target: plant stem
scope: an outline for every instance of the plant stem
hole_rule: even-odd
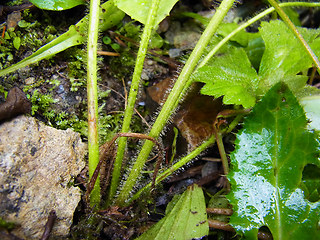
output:
[[[155,185],[156,185],[179,169],[180,168],[185,165],[198,156],[206,149],[215,143],[215,136],[212,136],[206,141],[186,156],[181,159],[180,160],[165,171],[163,173],[159,174],[155,181]],[[129,203],[139,198],[142,193],[145,192],[151,188],[152,184],[152,182],[151,182],[141,189],[136,193],[133,196],[128,202]]]
[[[268,0],[268,1],[275,9],[284,22],[286,23],[289,28],[298,39],[299,41],[303,46],[309,56],[310,56],[314,63],[317,69],[319,74],[320,74],[320,63],[317,57],[312,50],[306,41],[296,27],[285,13],[278,4],[275,0]]]
[[[156,138],[159,136],[166,123],[173,111],[178,102],[182,92],[190,86],[191,82],[188,81],[198,62],[205,48],[216,31],[219,25],[222,21],[224,17],[232,6],[235,0],[223,0],[221,4],[212,18],[208,26],[205,30],[194,49],[185,65],[180,74],[175,84],[168,97],[159,114],[149,134],[149,136]],[[151,151],[154,144],[150,141],[146,141],[142,148],[125,184],[124,185],[117,199],[117,204],[124,205],[128,198],[132,190]]]
[[[150,38],[152,30],[154,29],[155,21],[160,1],[161,0],[153,0],[148,16],[146,24],[142,34],[140,46],[138,52],[130,90],[129,94],[128,103],[125,110],[124,119],[122,128],[121,132],[125,133],[130,131],[130,125],[136,99],[140,82],[141,75],[145,58],[147,51]],[[121,137],[119,141],[118,146],[117,155],[115,160],[109,194],[109,201],[111,201],[116,193],[119,182],[124,154],[127,140],[125,137]]]
[[[198,66],[197,69],[207,64],[207,63],[216,52],[226,43],[233,37],[238,33],[260,19],[267,15],[271,13],[276,10],[272,7],[271,7],[262,12],[244,23],[225,37],[212,49]],[[286,3],[280,3],[279,6],[282,7],[298,6],[309,7],[320,7],[320,3],[297,2],[288,2]]]
[[[91,178],[97,165],[99,161],[99,154],[98,135],[97,128],[98,122],[97,81],[97,50],[98,32],[99,16],[100,8],[99,10],[100,0],[90,0],[90,9],[89,22],[87,50],[87,88],[88,110],[88,141],[89,163],[89,177]],[[99,179],[97,179],[95,186],[92,192],[91,191],[90,204],[91,206],[100,202],[100,188]]]
[[[229,165],[225,150],[222,138],[222,134],[219,130],[214,124],[213,126],[216,139],[220,155],[222,161],[222,165],[224,170],[224,175],[227,175],[229,172]]]

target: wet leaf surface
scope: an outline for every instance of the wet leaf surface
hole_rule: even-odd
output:
[[[258,228],[266,225],[270,230],[274,239],[319,239],[320,235],[318,225],[320,210],[320,202],[311,202],[306,199],[301,188],[302,171],[307,164],[313,164],[320,167],[320,162],[318,158],[318,145],[315,134],[306,130],[307,121],[302,108],[292,93],[285,84],[280,82],[274,86],[254,108],[246,120],[243,128],[237,136],[236,148],[231,157],[232,169],[228,177],[231,183],[232,190],[228,197],[234,208],[234,214],[231,218],[230,222],[235,229],[250,239],[257,239]]]

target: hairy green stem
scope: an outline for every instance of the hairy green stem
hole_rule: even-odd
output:
[[[198,42],[181,72],[173,88],[170,93],[157,118],[149,134],[152,138],[158,138],[165,125],[172,113],[183,91],[190,86],[191,82],[188,81],[198,62],[205,48],[216,31],[219,25],[222,21],[224,17],[232,6],[235,0],[223,0],[216,12],[210,21],[208,25]],[[117,199],[116,203],[123,206],[128,199],[131,192],[151,151],[154,144],[150,141],[146,141],[142,148],[125,183]]]
[[[224,174],[227,175],[229,172],[229,165],[225,150],[222,137],[222,133],[214,124],[213,128],[214,128],[215,137],[216,137],[217,144],[219,151],[222,162],[223,170],[224,170]]]
[[[89,177],[91,178],[97,165],[99,161],[99,155],[98,134],[97,130],[98,120],[98,108],[97,81],[97,50],[98,32],[99,16],[100,8],[99,10],[100,0],[91,0],[90,3],[89,26],[88,32],[87,55],[87,88],[88,110],[88,141],[89,163]],[[92,206],[100,203],[100,188],[99,179],[97,179],[94,189],[91,193],[90,200],[90,205]]]
[[[268,1],[275,9],[284,22],[286,23],[288,27],[298,39],[299,41],[303,46],[307,53],[311,58],[315,65],[317,69],[319,74],[320,74],[320,63],[317,57],[308,44],[296,27],[285,13],[281,8],[278,3],[274,0],[268,0]]]
[[[162,181],[179,169],[201,154],[204,150],[211,146],[215,143],[215,136],[211,136],[210,138],[190,153],[186,156],[181,159],[180,160],[165,171],[163,173],[159,174],[155,181],[155,185],[159,184]],[[133,197],[127,202],[130,203],[140,197],[141,194],[149,190],[150,190],[151,186],[152,186],[152,181],[133,195]]]
[[[146,54],[148,49],[148,45],[152,31],[154,27],[160,0],[153,0],[148,16],[147,20],[141,39],[140,46],[138,52],[130,90],[128,99],[128,103],[125,110],[124,119],[122,128],[121,132],[125,133],[130,131],[130,125],[136,99],[140,82],[141,75]],[[127,140],[127,138],[123,137],[119,139],[117,154],[115,161],[109,193],[109,201],[111,201],[116,193],[119,182],[124,154]]]
[[[251,19],[244,23],[225,37],[212,49],[198,66],[197,69],[207,64],[207,63],[216,52],[226,43],[233,37],[238,33],[260,19],[267,15],[271,13],[276,10],[272,7],[265,10]],[[310,7],[320,7],[320,3],[297,2],[296,2],[289,2],[285,3],[280,3],[279,6],[282,7],[293,7],[297,6]]]

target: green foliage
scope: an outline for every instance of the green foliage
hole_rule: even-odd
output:
[[[3,76],[9,73],[17,70],[26,66],[37,62],[43,59],[51,57],[54,55],[71,47],[84,43],[86,40],[88,21],[88,15],[80,21],[75,25],[70,26],[69,31],[68,31],[44,46],[37,50],[35,53],[19,62],[5,69],[0,71],[0,76]],[[125,14],[121,11],[114,5],[112,0],[101,5],[101,15],[100,13],[101,22],[99,26],[99,30],[103,31],[111,27],[117,25],[121,21]]]
[[[82,4],[84,4],[87,2],[84,0],[44,0],[46,1],[40,0],[29,0],[37,7],[46,10],[50,10],[59,11],[69,9]]]
[[[305,198],[304,193],[300,187],[302,180],[302,171],[308,163],[320,167],[318,144],[315,134],[306,130],[307,122],[304,112],[293,94],[284,83],[280,82],[271,89],[253,109],[251,114],[246,119],[242,130],[237,134],[236,149],[231,155],[232,170],[228,176],[232,188],[228,197],[235,210],[230,222],[235,229],[249,239],[257,239],[258,228],[266,225],[270,230],[274,239],[319,239],[320,233],[318,225],[320,210],[320,202],[311,202]]]
[[[5,32],[4,38],[1,38],[0,43],[1,41],[0,48],[0,69],[7,67],[19,58],[24,57],[24,53],[27,51],[34,50],[38,48],[43,44],[47,42],[47,40],[55,36],[53,32],[49,31],[44,31],[44,34],[39,34],[41,28],[41,24],[37,21],[31,22],[33,23],[24,21],[20,26],[21,20],[18,24],[19,28],[15,29],[12,28]],[[25,13],[24,16],[29,14]]]
[[[257,99],[265,94],[271,87],[280,80],[288,84],[291,90],[296,93],[303,91],[308,76],[298,74],[305,71],[312,66],[312,61],[301,47],[299,42],[292,34],[282,21],[272,21],[268,23],[266,22],[261,23],[260,34],[265,44],[265,49],[259,67],[258,74],[253,68],[248,56],[254,61],[256,66],[258,60],[251,51],[261,51],[261,42],[258,35],[253,37],[251,33],[247,33],[248,40],[251,45],[247,47],[248,54],[242,48],[230,46],[228,51],[221,56],[215,57],[210,64],[199,69],[193,78],[206,84],[201,91],[202,94],[211,95],[217,97],[224,96],[224,103],[242,105],[246,108],[254,106]],[[299,30],[311,47],[319,54],[320,40],[319,36],[320,30],[315,30],[300,28]],[[238,41],[245,42],[243,33]],[[252,46],[256,41],[258,49],[254,50]]]
[[[166,216],[153,226],[146,232],[138,238],[139,240],[160,239],[196,239],[201,238],[209,234],[209,228],[207,220],[205,201],[202,189],[196,185],[192,185],[186,190],[178,200],[174,199],[175,202],[173,207],[169,202],[168,207],[171,210],[166,211]]]
[[[146,24],[150,7],[151,7],[152,0],[115,0],[115,3],[119,9],[120,9],[130,16],[132,18],[144,24]],[[153,26],[157,26],[169,13],[178,0],[161,0],[160,3],[159,8],[156,19]]]
[[[30,100],[32,104],[32,115],[34,115],[36,111],[46,112],[51,105],[52,104],[56,102],[52,97],[50,94],[41,94],[36,88],[33,93]]]
[[[234,48],[227,54],[215,59],[213,66],[205,66],[200,69],[197,75],[197,80],[207,84],[201,89],[201,94],[210,95],[217,97],[224,95],[224,104],[235,104],[242,105],[246,108],[253,106],[256,101],[256,88],[258,81],[258,77],[256,71],[252,68],[244,50],[240,48]]]

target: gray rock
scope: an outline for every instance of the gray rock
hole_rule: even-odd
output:
[[[67,235],[72,222],[74,212],[81,198],[81,193],[79,187],[69,186],[68,184],[74,176],[78,175],[85,165],[84,156],[86,153],[86,145],[82,143],[79,134],[69,129],[65,131],[52,128],[47,126],[31,117],[21,116],[9,122],[2,123],[0,126],[0,215],[4,220],[14,222],[20,226],[11,232],[19,237],[26,239],[40,239],[42,235],[47,218],[51,210],[56,210],[57,218],[52,233],[53,238],[59,239]]]

